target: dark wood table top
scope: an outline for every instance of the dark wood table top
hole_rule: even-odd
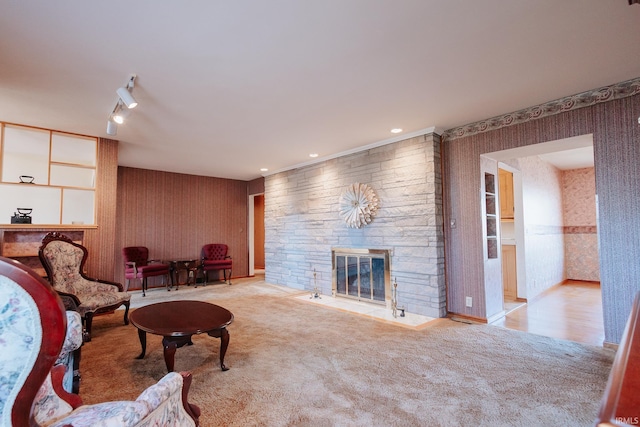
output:
[[[234,321],[234,316],[230,311],[220,306],[202,301],[182,300],[152,304],[133,310],[129,317],[130,322],[139,329],[146,332],[167,337],[188,336],[224,328]]]

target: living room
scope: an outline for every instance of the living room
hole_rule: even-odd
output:
[[[83,243],[89,250],[87,269],[91,276],[124,282],[121,249],[127,245],[148,245],[153,259],[198,258],[201,245],[213,242],[227,242],[234,263],[233,278],[248,278],[252,269],[251,197],[265,194],[265,281],[296,290],[311,290],[318,279],[323,296],[333,294],[332,248],[369,248],[390,250],[391,277],[398,281],[399,303],[409,312],[439,318],[453,315],[486,324],[504,309],[499,259],[486,256],[488,239],[481,195],[485,173],[497,175],[498,165],[480,161],[482,154],[585,135],[593,135],[601,282],[606,344],[616,345],[621,339],[635,293],[640,289],[636,213],[640,207],[638,188],[640,89],[637,47],[627,40],[638,34],[633,24],[640,7],[623,1],[613,7],[596,4],[552,6],[510,9],[519,21],[529,12],[538,17],[577,15],[586,45],[571,66],[588,64],[602,72],[577,83],[577,76],[559,78],[563,65],[544,81],[531,71],[520,91],[528,96],[512,101],[518,91],[489,79],[466,91],[467,101],[456,102],[431,86],[418,98],[440,95],[430,111],[410,114],[412,123],[401,134],[390,136],[386,122],[364,112],[353,115],[354,122],[327,135],[321,131],[331,117],[342,117],[387,94],[391,111],[401,104],[388,92],[371,92],[375,84],[357,85],[357,78],[349,79],[351,88],[361,90],[341,103],[318,94],[307,107],[300,105],[307,86],[286,102],[273,93],[259,102],[251,94],[251,73],[241,67],[248,92],[236,93],[215,105],[224,83],[207,94],[207,112],[181,110],[187,101],[158,101],[156,87],[178,85],[169,97],[206,89],[204,73],[194,66],[156,80],[152,68],[135,68],[141,61],[123,59],[121,65],[86,84],[90,71],[58,87],[54,103],[35,79],[39,72],[27,65],[47,57],[48,46],[32,47],[16,42],[15,67],[7,70],[6,100],[0,104],[0,122],[98,138],[95,224],[61,228],[83,230]],[[346,188],[354,183],[367,184],[377,195],[380,204],[370,224],[351,229],[340,215],[340,200]],[[103,129],[113,106],[114,90],[132,72],[140,73],[130,93],[141,101],[113,136]],[[73,116],[63,93],[76,84],[89,96],[103,97],[102,101],[85,102],[92,115],[88,119],[66,118],[48,112]],[[583,27],[604,21],[625,45],[602,44]],[[282,162],[260,172],[270,146],[261,137],[272,132],[282,145]],[[248,119],[272,109],[284,111],[277,121],[250,126]],[[314,125],[294,135],[282,130],[285,118]],[[457,68],[457,82],[475,78],[467,70],[482,68],[483,61]],[[170,53],[180,58],[187,43],[164,40]],[[37,15],[27,7],[11,6],[16,21]],[[256,63],[268,84],[284,87],[282,80],[268,78],[274,70]],[[264,32],[257,11],[278,15],[257,7],[246,19]],[[331,22],[332,10],[314,6],[320,23]],[[152,114],[165,108],[180,118],[165,121]],[[388,66],[372,59],[354,76],[365,76],[364,70]],[[526,276],[541,289],[557,286],[558,282],[541,283],[538,275]],[[471,6],[462,13],[469,20],[487,6]],[[462,110],[455,120],[438,113],[448,105],[453,110]],[[346,127],[384,127],[384,131],[351,132]],[[62,4],[50,20],[59,26],[66,9]],[[395,27],[407,38],[418,21],[411,25]],[[454,10],[439,6],[440,16],[454,18]],[[311,23],[312,12],[290,4]],[[353,57],[343,53],[334,63],[349,64]],[[66,69],[83,55],[76,54],[59,68]],[[441,64],[434,59],[421,63],[424,70]],[[555,34],[540,45],[549,47],[562,33]],[[339,74],[326,74],[334,84],[342,81]],[[135,5],[126,23],[141,14]],[[496,10],[490,22],[507,19]],[[246,57],[264,58],[259,48]],[[553,23],[545,21],[544,29],[559,31]],[[29,49],[41,54],[28,61]],[[320,157],[311,160],[307,154],[321,151]],[[216,133],[228,121],[236,124]],[[617,20],[593,18],[610,14]],[[377,34],[375,41],[381,43],[387,36]],[[97,68],[115,68],[98,61]],[[322,118],[329,105],[337,108]],[[341,147],[328,146],[336,140],[342,141]],[[241,157],[224,157],[239,150]],[[466,53],[481,51],[477,44]],[[330,69],[315,63],[324,74]],[[177,122],[185,124],[176,135]],[[11,89],[22,96],[9,97]],[[226,111],[237,113],[232,121]],[[226,73],[215,74],[222,81]],[[23,31],[11,26],[16,35]]]

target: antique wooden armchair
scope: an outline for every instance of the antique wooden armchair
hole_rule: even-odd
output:
[[[167,290],[170,290],[169,278],[170,274],[170,265],[159,260],[149,259],[149,251],[147,247],[141,246],[123,247],[122,252],[125,268],[125,276],[127,290],[131,279],[142,279],[142,285],[143,297],[146,296],[146,291],[148,287],[147,277],[163,276]]]
[[[205,285],[208,283],[208,271],[218,271],[222,270],[224,281],[228,281],[228,284],[231,285],[231,280],[232,260],[228,254],[228,247],[226,244],[215,243],[204,245],[201,250],[201,267],[204,275]],[[228,280],[227,278],[227,271],[228,273]]]
[[[74,242],[66,236],[56,232],[51,232],[44,237],[39,252],[39,257],[52,286],[60,295],[73,300],[82,319],[86,335],[85,341],[91,341],[91,334],[92,320],[94,315],[112,312],[120,306],[125,305],[124,323],[128,325],[128,314],[130,303],[130,295],[123,290],[122,284],[88,277],[84,273],[84,268],[88,255],[87,249],[83,246]]]

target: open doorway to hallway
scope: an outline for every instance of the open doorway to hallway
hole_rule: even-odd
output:
[[[483,155],[496,161],[501,180],[499,185],[501,254],[505,321],[523,314],[518,307],[527,302],[532,303],[543,297],[551,289],[562,288],[567,281],[588,284],[590,289],[596,293],[599,310],[593,312],[592,320],[583,325],[567,323],[567,327],[588,328],[594,324],[603,331],[601,301],[599,285],[599,267],[597,233],[597,197],[595,193],[595,177],[593,165],[593,143],[591,134],[577,137]],[[566,307],[572,306],[574,294],[566,292]],[[553,319],[561,319],[562,314],[552,310],[548,315]],[[510,178],[513,185],[507,185]]]
[[[250,195],[248,203],[249,209],[249,234],[248,232],[249,241],[248,245],[249,249],[249,276],[260,275],[264,275],[265,271],[265,254],[264,250],[265,238],[264,213],[265,199],[264,194],[258,194],[256,195]]]

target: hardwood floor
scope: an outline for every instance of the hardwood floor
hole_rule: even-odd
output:
[[[541,335],[594,345],[602,346],[604,341],[604,333],[600,286],[597,282],[568,281],[563,284],[547,291],[529,303],[511,312],[504,317],[492,323],[494,325]]]

